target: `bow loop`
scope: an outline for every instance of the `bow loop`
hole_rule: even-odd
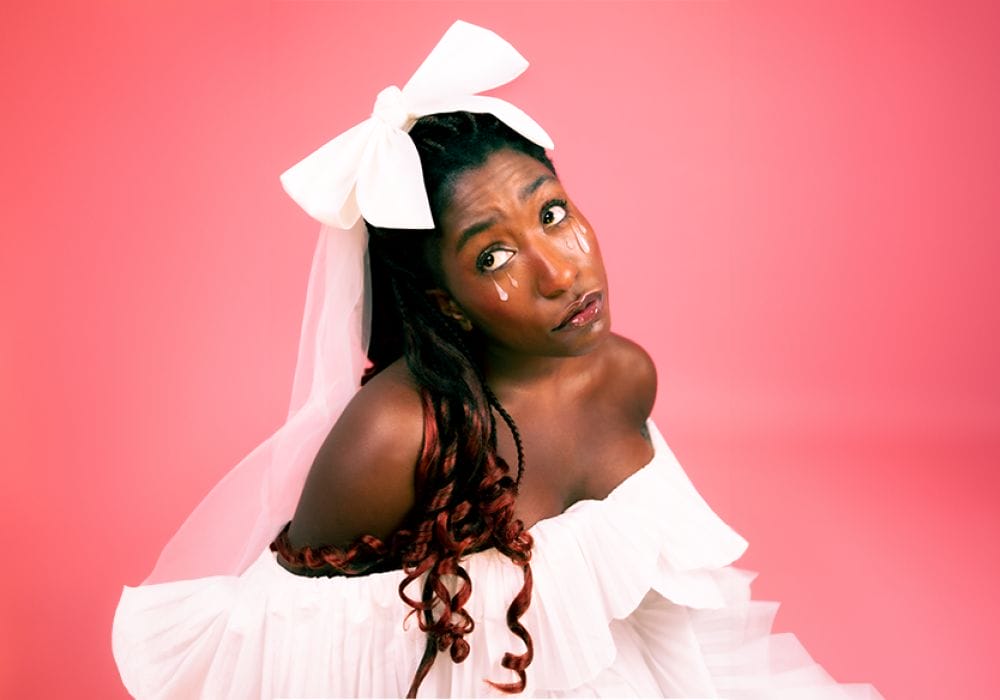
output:
[[[512,81],[527,69],[529,63],[511,44],[495,33],[482,27],[458,20],[448,29],[439,42],[401,90],[414,104],[427,100],[445,99],[471,95],[498,87]]]

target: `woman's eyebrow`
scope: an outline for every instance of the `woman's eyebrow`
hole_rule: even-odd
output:
[[[543,174],[523,188],[519,193],[519,199],[523,202],[527,200],[530,196],[536,192],[541,185],[548,181],[556,180],[551,174]]]
[[[471,225],[463,230],[460,235],[456,245],[456,253],[460,252],[469,239],[475,235],[489,228],[496,223],[496,218],[491,218]],[[524,202],[542,186],[546,182],[551,181],[555,181],[555,177],[549,174],[543,174],[538,177],[519,191],[518,196],[520,201]]]
[[[496,222],[495,217],[487,220],[481,221],[471,225],[463,230],[460,235],[456,247],[456,253],[460,252],[469,239],[481,232],[493,226]]]

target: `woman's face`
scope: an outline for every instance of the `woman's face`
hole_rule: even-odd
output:
[[[563,187],[546,166],[527,155],[507,149],[493,153],[482,166],[459,175],[454,184],[451,199],[439,218],[442,231],[440,254],[446,294],[438,296],[447,314],[465,316],[493,349],[531,355],[558,356],[579,355],[590,351],[611,332],[606,275],[597,241],[589,223],[570,201]]]

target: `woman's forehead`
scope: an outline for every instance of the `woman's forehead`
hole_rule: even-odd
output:
[[[536,192],[547,185],[558,184],[558,180],[549,168],[531,156],[512,150],[505,149],[492,153],[482,165],[462,172],[453,181],[449,197],[444,206],[441,215],[445,235],[457,235],[461,230],[482,220],[501,218],[514,212],[529,203]]]

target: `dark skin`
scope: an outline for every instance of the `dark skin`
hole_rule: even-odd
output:
[[[606,275],[592,228],[545,165],[523,154],[504,150],[493,153],[481,167],[462,173],[453,186],[449,203],[442,213],[440,254],[442,287],[427,291],[442,311],[483,341],[485,379],[519,427],[525,452],[525,470],[514,512],[527,526],[559,514],[578,500],[604,498],[613,488],[652,459],[653,451],[644,427],[655,400],[656,378],[653,362],[640,346],[611,332]],[[423,439],[423,413],[418,388],[402,358],[383,370],[355,395],[316,456],[288,534],[292,546],[348,545],[364,533],[385,539],[398,528],[414,504],[413,478]],[[577,327],[559,325],[591,291],[600,295],[600,309]],[[498,452],[513,468],[518,462],[513,438],[498,418]],[[508,298],[501,301],[498,283]]]

